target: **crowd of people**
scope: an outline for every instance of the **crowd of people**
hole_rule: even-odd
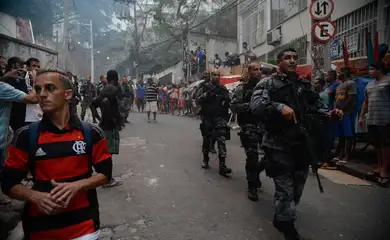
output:
[[[40,60],[32,57],[26,61],[16,57],[1,62],[0,95],[0,131],[1,189],[7,196],[27,202],[23,219],[23,227],[27,239],[49,239],[62,236],[72,239],[99,239],[99,208],[96,193],[97,186],[114,187],[123,183],[112,178],[112,155],[119,154],[120,131],[127,125],[130,112],[136,107],[139,112],[147,111],[147,120],[157,123],[157,113],[162,113],[183,116],[187,115],[201,117],[200,130],[203,139],[201,168],[209,169],[209,153],[218,153],[220,175],[227,176],[233,171],[227,165],[227,152],[226,141],[230,139],[229,114],[235,113],[240,127],[239,136],[246,155],[245,169],[247,182],[248,198],[253,201],[259,201],[258,190],[261,186],[260,173],[265,170],[267,176],[273,179],[275,187],[274,204],[275,210],[273,225],[288,239],[304,239],[295,228],[296,213],[295,207],[299,204],[311,164],[313,169],[320,165],[325,168],[349,160],[351,148],[350,136],[353,131],[353,122],[357,91],[356,83],[350,79],[347,68],[340,72],[329,71],[324,79],[317,77],[313,83],[299,77],[296,71],[298,55],[293,48],[282,50],[278,55],[278,69],[267,69],[254,59],[249,62],[238,86],[231,94],[220,82],[220,73],[217,68],[205,71],[200,84],[193,88],[185,83],[177,85],[163,85],[150,78],[145,82],[139,82],[134,86],[125,76],[119,81],[119,74],[114,70],[109,70],[106,75],[102,75],[96,85],[89,76],[82,82],[70,72],[66,72],[56,69],[40,69]],[[359,125],[366,125],[373,144],[378,151],[379,168],[371,173],[381,186],[388,186],[389,129],[390,123],[390,84],[386,64],[381,62],[370,65],[370,73],[374,79],[365,89],[365,98],[359,120]],[[339,137],[339,149],[334,157],[332,150],[335,136]],[[85,121],[87,108],[91,110],[93,125]],[[33,188],[26,187],[22,181],[30,178],[34,182]],[[0,204],[6,204],[12,201],[1,194]],[[315,146],[314,151],[308,151],[309,146]],[[259,158],[259,151],[263,151],[263,159]],[[81,114],[76,109],[81,104]],[[313,164],[313,158],[319,161]]]
[[[226,140],[230,139],[230,130],[227,124],[227,116],[229,107],[236,116],[240,127],[239,136],[246,155],[246,173],[248,198],[253,201],[258,201],[258,189],[262,186],[259,175],[264,169],[267,176],[272,178],[275,186],[274,205],[275,211],[273,225],[289,240],[304,239],[295,228],[296,208],[300,201],[310,167],[317,176],[320,191],[324,191],[316,170],[319,167],[327,167],[344,163],[350,159],[352,148],[352,137],[355,115],[354,110],[357,104],[357,89],[355,81],[351,79],[348,68],[344,68],[340,73],[332,70],[327,73],[326,78],[316,78],[314,82],[301,78],[296,71],[298,55],[294,49],[290,48],[280,52],[277,57],[278,67],[277,71],[269,71],[256,61],[249,63],[239,85],[234,89],[232,98],[230,98],[227,89],[219,83],[219,72],[217,68],[204,74],[204,81],[195,92],[195,97],[201,119],[200,130],[203,137],[202,151],[203,153],[202,168],[209,169],[209,153],[212,153],[216,142],[218,147],[219,167],[219,174],[225,176],[233,171],[226,166]],[[359,126],[367,125],[369,141],[377,150],[379,168],[369,173],[381,186],[388,187],[388,174],[390,123],[389,113],[390,107],[390,80],[385,62],[370,65],[370,76],[375,79],[369,83],[365,90],[365,98],[359,120]],[[339,140],[335,153],[332,151],[336,136]],[[259,159],[260,146],[264,157]]]
[[[189,88],[189,84],[186,83],[163,85],[157,82],[156,86],[157,90],[157,112],[164,114],[169,114],[181,116],[192,116],[196,117],[196,107],[193,100],[193,88]],[[135,104],[139,112],[143,112],[147,101],[145,94],[147,91],[149,83],[146,87],[144,83],[140,82],[136,84],[135,91]]]

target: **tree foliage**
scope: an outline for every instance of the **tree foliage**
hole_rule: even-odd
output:
[[[12,16],[19,17],[31,20],[34,32],[41,35],[49,37],[53,36],[53,25],[63,22],[64,12],[63,0],[14,0],[10,1],[4,0],[6,1],[0,1],[0,7],[1,11]],[[69,0],[69,19],[71,20],[77,18],[85,21],[92,20],[94,24],[94,32],[104,31],[108,31],[109,27],[112,23],[112,0],[85,0],[79,1],[73,0]]]

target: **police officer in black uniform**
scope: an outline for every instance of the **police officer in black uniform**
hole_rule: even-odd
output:
[[[239,134],[242,146],[244,147],[246,155],[246,163],[245,167],[248,186],[248,198],[253,201],[258,201],[257,188],[261,188],[261,182],[259,176],[262,169],[259,160],[259,146],[261,143],[261,131],[258,118],[252,114],[250,107],[250,103],[254,87],[261,79],[261,63],[253,62],[247,65],[247,71],[243,78],[246,78],[235,89],[232,100],[232,109],[237,115],[237,121],[240,126],[240,130]]]
[[[210,144],[213,138],[215,138],[218,146],[219,168],[219,174],[224,175],[229,174],[233,171],[225,165],[226,158],[226,140],[230,140],[230,130],[226,120],[226,113],[230,106],[230,99],[228,89],[219,83],[220,74],[218,70],[212,70],[210,73],[210,82],[205,82],[204,84],[200,85],[196,93],[196,99],[197,103],[200,107],[199,115],[201,116],[202,123],[200,124],[200,128],[203,138],[202,150],[203,154],[202,168],[209,169],[209,160]]]
[[[265,126],[265,131],[262,142],[262,146],[266,153],[265,164],[266,172],[269,177],[273,178],[275,186],[274,204],[275,212],[273,223],[276,228],[289,240],[300,240],[304,239],[300,235],[295,228],[294,223],[296,219],[296,214],[295,207],[299,204],[308,174],[309,166],[313,157],[308,149],[308,144],[306,138],[307,132],[302,124],[305,120],[304,110],[298,104],[305,103],[305,109],[310,107],[311,113],[320,113],[327,110],[317,94],[312,91],[311,82],[304,79],[300,79],[296,72],[297,62],[297,54],[294,49],[290,48],[282,51],[278,54],[277,58],[279,69],[279,73],[263,79],[256,86],[251,100],[250,107],[252,111],[255,115],[260,117]],[[334,117],[338,117],[342,116],[342,111],[337,110],[330,112],[329,116]]]

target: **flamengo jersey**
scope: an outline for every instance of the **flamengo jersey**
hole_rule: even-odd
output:
[[[90,165],[83,134],[83,129],[80,120],[72,118],[68,125],[65,129],[61,130],[55,127],[49,120],[44,117],[40,124],[37,148],[36,152],[30,154],[30,156],[34,156],[36,180],[32,189],[43,192],[50,192],[53,188],[50,182],[53,179],[59,182],[72,182],[90,177],[89,169]],[[99,214],[97,196],[96,190],[92,190],[81,192],[72,199],[66,209],[62,209],[53,215],[47,215],[40,211],[38,207],[31,203],[27,203],[24,211],[23,224],[26,236],[32,240],[59,239],[74,239],[94,232],[99,229]],[[15,135],[14,141],[9,150],[9,155],[5,167],[6,177],[8,172],[16,171],[16,170],[25,172],[29,170],[29,133],[28,126],[19,129]],[[96,126],[92,126],[92,159],[93,165],[96,171],[105,175],[110,179],[112,167],[111,156],[108,150],[107,142],[101,129]],[[100,171],[99,166],[105,165],[105,170],[111,166],[110,172]]]

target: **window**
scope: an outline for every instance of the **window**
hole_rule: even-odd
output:
[[[307,56],[307,50],[308,46],[307,35],[304,35],[284,45],[276,47],[272,51],[268,52],[268,61],[272,60],[275,61],[277,60],[277,54],[281,51],[287,48],[294,48],[297,52],[298,55],[297,64],[301,65],[302,64],[307,64],[308,61]]]
[[[366,46],[365,42],[366,36],[366,32],[371,33],[372,40],[374,34],[377,30],[377,4],[378,3],[374,2],[367,5],[336,20],[335,22],[337,33],[334,38],[331,42],[331,56],[332,60],[343,59],[342,44],[345,38],[347,44],[348,54],[350,58],[354,58],[364,56],[366,56]]]
[[[271,3],[271,28],[273,28],[277,26],[289,18],[293,16],[303,10],[307,7],[307,0],[272,0]]]
[[[247,43],[249,48],[251,48],[262,43],[266,41],[265,8],[265,4],[266,0],[262,0],[257,3],[257,2],[248,6],[242,15],[243,21],[243,41]]]

